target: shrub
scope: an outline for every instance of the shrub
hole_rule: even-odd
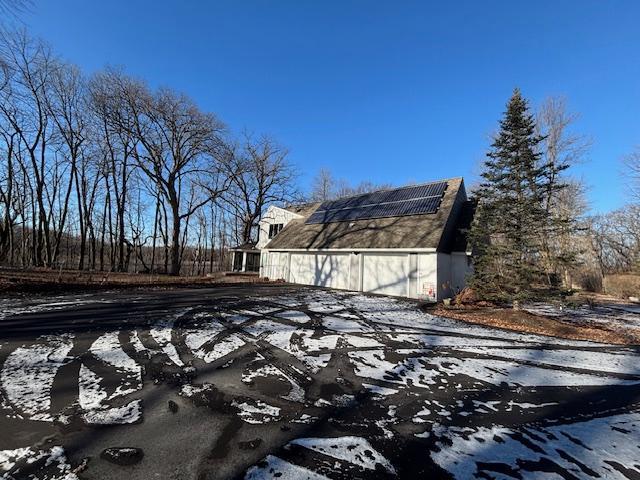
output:
[[[602,292],[603,286],[603,281],[602,277],[599,272],[593,271],[585,271],[580,273],[578,277],[578,282],[581,288],[589,292],[593,292],[598,293]]]

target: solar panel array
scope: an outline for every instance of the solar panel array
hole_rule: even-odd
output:
[[[407,187],[393,190],[381,191],[330,201],[323,202],[313,214],[306,220],[305,224],[317,224],[357,220],[436,213],[439,207],[448,184],[444,181],[430,184]]]

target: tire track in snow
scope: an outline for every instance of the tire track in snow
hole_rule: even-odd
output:
[[[7,402],[24,417],[36,421],[53,421],[54,417],[51,413],[51,390],[57,373],[60,367],[72,360],[67,356],[73,346],[73,337],[69,335],[40,337],[34,344],[26,344],[13,350],[4,361],[0,375],[0,382]]]

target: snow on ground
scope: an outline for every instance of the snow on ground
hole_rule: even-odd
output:
[[[293,464],[272,455],[268,455],[263,461],[249,469],[245,476],[245,480],[266,480],[271,479],[276,480],[328,480],[328,477],[318,474],[307,469]]]
[[[256,322],[244,328],[244,331],[269,343],[295,356],[308,366],[312,374],[316,373],[322,368],[326,366],[331,357],[330,354],[318,353],[320,350],[334,348],[339,337],[337,335],[333,336],[323,336],[312,338],[316,331],[281,323],[271,320],[264,319]]]
[[[168,318],[164,318],[159,321],[151,328],[150,333],[153,338],[172,361],[179,366],[185,366],[172,342],[172,334],[174,323],[192,309],[190,307],[179,312],[172,317]]]
[[[475,478],[481,475],[485,478],[549,478],[543,473],[534,474],[546,462],[555,464],[578,478],[597,478],[618,479],[637,478],[640,467],[639,445],[640,431],[640,414],[632,413],[601,418],[564,425],[542,427],[528,426],[520,428],[507,428],[499,425],[479,428],[443,427],[433,429],[441,450],[430,454],[436,463],[459,479]]]
[[[235,333],[219,340],[213,344],[209,344],[209,347],[205,349],[201,348],[193,354],[203,359],[205,362],[210,363],[226,356],[245,345],[247,343]]]
[[[95,357],[104,362],[135,377],[139,383],[141,381],[142,368],[139,364],[125,353],[121,346],[119,338],[119,331],[112,331],[101,335],[91,346],[89,350]]]
[[[439,375],[445,374],[452,377],[463,375],[495,385],[499,385],[504,382],[512,386],[529,386],[533,387],[546,386],[593,386],[616,385],[631,385],[640,383],[640,378],[636,380],[627,380],[612,376],[573,372],[527,365],[518,363],[492,359],[489,361],[483,358],[430,357],[424,361],[432,366]]]
[[[242,378],[242,382],[249,384],[253,383],[258,378],[275,378],[287,384],[290,388],[289,392],[285,395],[281,395],[280,398],[281,398],[295,402],[303,402],[305,398],[305,390],[289,375],[288,375],[282,370],[271,364],[266,364],[256,368],[251,364],[243,371]]]
[[[97,409],[86,412],[83,416],[84,420],[89,424],[102,425],[131,424],[136,423],[142,419],[142,408],[140,400],[134,400],[129,403],[120,407],[114,407],[103,409]]]
[[[343,305],[335,302],[335,298],[334,300],[325,299],[324,301],[310,301],[308,305],[308,309],[313,312],[318,313],[325,313],[323,314],[339,312],[344,309]]]
[[[250,316],[241,314],[234,313],[232,314],[228,314],[223,312],[220,315],[223,321],[228,322],[234,324],[241,324],[245,322],[251,318]]]
[[[627,328],[640,329],[640,306],[630,305],[613,305],[597,306],[593,307],[585,306],[574,308],[569,308],[558,305],[543,303],[536,303],[527,305],[523,308],[530,313],[557,318],[566,322],[591,323],[603,325],[614,328]]]
[[[326,316],[322,321],[326,328],[340,332],[351,332],[366,333],[375,331],[373,328],[360,322],[350,319],[334,316]]]
[[[495,348],[487,346],[480,346],[468,347],[456,347],[455,350],[463,352],[474,353],[518,361],[532,362],[537,364],[563,367],[567,368],[592,370],[611,373],[634,375],[640,375],[640,365],[637,355],[620,352],[613,353],[563,349],[539,349],[517,348]]]
[[[43,421],[53,421],[50,411],[51,401],[51,389],[58,369],[70,360],[67,356],[73,346],[72,339],[70,335],[40,337],[35,344],[19,347],[9,354],[3,365],[0,374],[0,383],[5,393],[6,399],[21,415],[32,420]]]
[[[270,438],[268,428],[282,428],[288,423],[313,430],[313,438],[295,438],[275,456],[273,449],[263,460],[246,471],[246,478],[319,479],[361,472],[403,476],[396,449],[409,439],[424,450],[418,462],[434,462],[457,478],[480,476],[495,478],[549,478],[562,471],[578,478],[600,475],[603,479],[639,475],[640,429],[640,352],[636,348],[558,339],[470,325],[422,313],[411,301],[343,292],[303,289],[297,292],[242,300],[229,298],[214,305],[204,304],[170,309],[140,328],[89,333],[90,342],[67,335],[41,337],[0,350],[0,413],[14,421],[29,420],[68,423],[75,414],[87,425],[144,425],[154,418],[142,420],[150,383],[165,381],[163,375],[149,378],[150,367],[167,369],[170,386],[188,403],[210,403],[212,415],[219,401],[234,411],[252,433],[261,438]],[[16,449],[0,451],[0,472],[15,472],[21,463],[46,462],[63,478],[71,471],[62,450],[41,450],[16,444]],[[79,362],[77,400],[60,412],[51,412],[51,396],[61,367],[72,361]],[[605,311],[579,310],[571,314],[589,321],[614,316],[626,325],[640,324],[638,312],[609,308]],[[59,298],[47,302],[53,310],[72,301]],[[560,314],[549,306],[533,305],[538,312]]]
[[[110,395],[102,385],[103,379],[83,364],[80,368],[78,384],[79,386],[79,404],[84,412],[83,419],[90,424],[125,424],[134,423],[140,420],[142,415],[141,404],[139,400],[135,400],[123,406],[109,407],[109,401],[125,396],[135,390],[120,390],[120,387]]]
[[[277,420],[280,414],[281,409],[256,399],[247,399],[244,401],[233,400],[231,405],[239,410],[239,415],[241,419],[247,423],[254,424],[262,424]]]
[[[182,385],[179,394],[186,397],[193,397],[200,394],[205,394],[208,392],[212,392],[214,387],[210,384],[199,385],[189,384],[185,384],[187,385]]]
[[[301,438],[290,441],[289,445],[298,445],[318,452],[336,459],[346,461],[353,465],[356,465],[369,470],[376,470],[376,465],[380,465],[391,474],[396,474],[395,470],[391,463],[378,452],[372,446],[366,439],[360,437],[350,436],[333,438]]]
[[[97,298],[90,294],[85,295],[77,295],[71,296],[67,295],[51,296],[31,296],[27,300],[20,298],[0,298],[0,320],[16,315],[62,310],[80,305],[99,304],[109,303],[112,301],[101,298]]]
[[[135,331],[130,332],[129,338],[132,345],[135,351],[140,354],[144,354],[146,357],[150,354],[147,348],[145,347],[140,338],[139,332]]]
[[[200,348],[208,342],[210,342],[215,339],[215,337],[226,329],[224,325],[214,319],[202,325],[201,324],[196,328],[189,329],[185,331],[185,345],[196,355],[202,357],[204,356],[206,352]]]
[[[382,396],[393,395],[399,392],[395,389],[364,383],[362,385],[370,392],[376,395]]]
[[[488,338],[477,338],[461,336],[454,336],[441,334],[433,335],[427,334],[393,333],[387,336],[392,341],[409,343],[419,347],[453,347],[482,346],[509,347],[513,346],[516,342],[509,340],[496,340]],[[524,347],[528,344],[522,343]]]
[[[280,312],[275,314],[277,317],[297,323],[304,324],[310,321],[310,317],[306,313],[294,310],[288,310]]]
[[[0,450],[0,474],[2,479],[11,480],[17,480],[21,478],[37,478],[51,480],[77,480],[78,478],[72,471],[71,467],[68,462],[63,448],[59,446],[55,446],[47,450],[41,450],[30,447],[21,448],[10,450]],[[39,473],[38,478],[31,475],[23,472],[33,472],[33,466],[39,464],[43,466]]]

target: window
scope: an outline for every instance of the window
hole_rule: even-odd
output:
[[[283,224],[272,224],[270,225],[269,226],[269,233],[268,238],[270,239],[277,235],[282,229],[283,228]]]

